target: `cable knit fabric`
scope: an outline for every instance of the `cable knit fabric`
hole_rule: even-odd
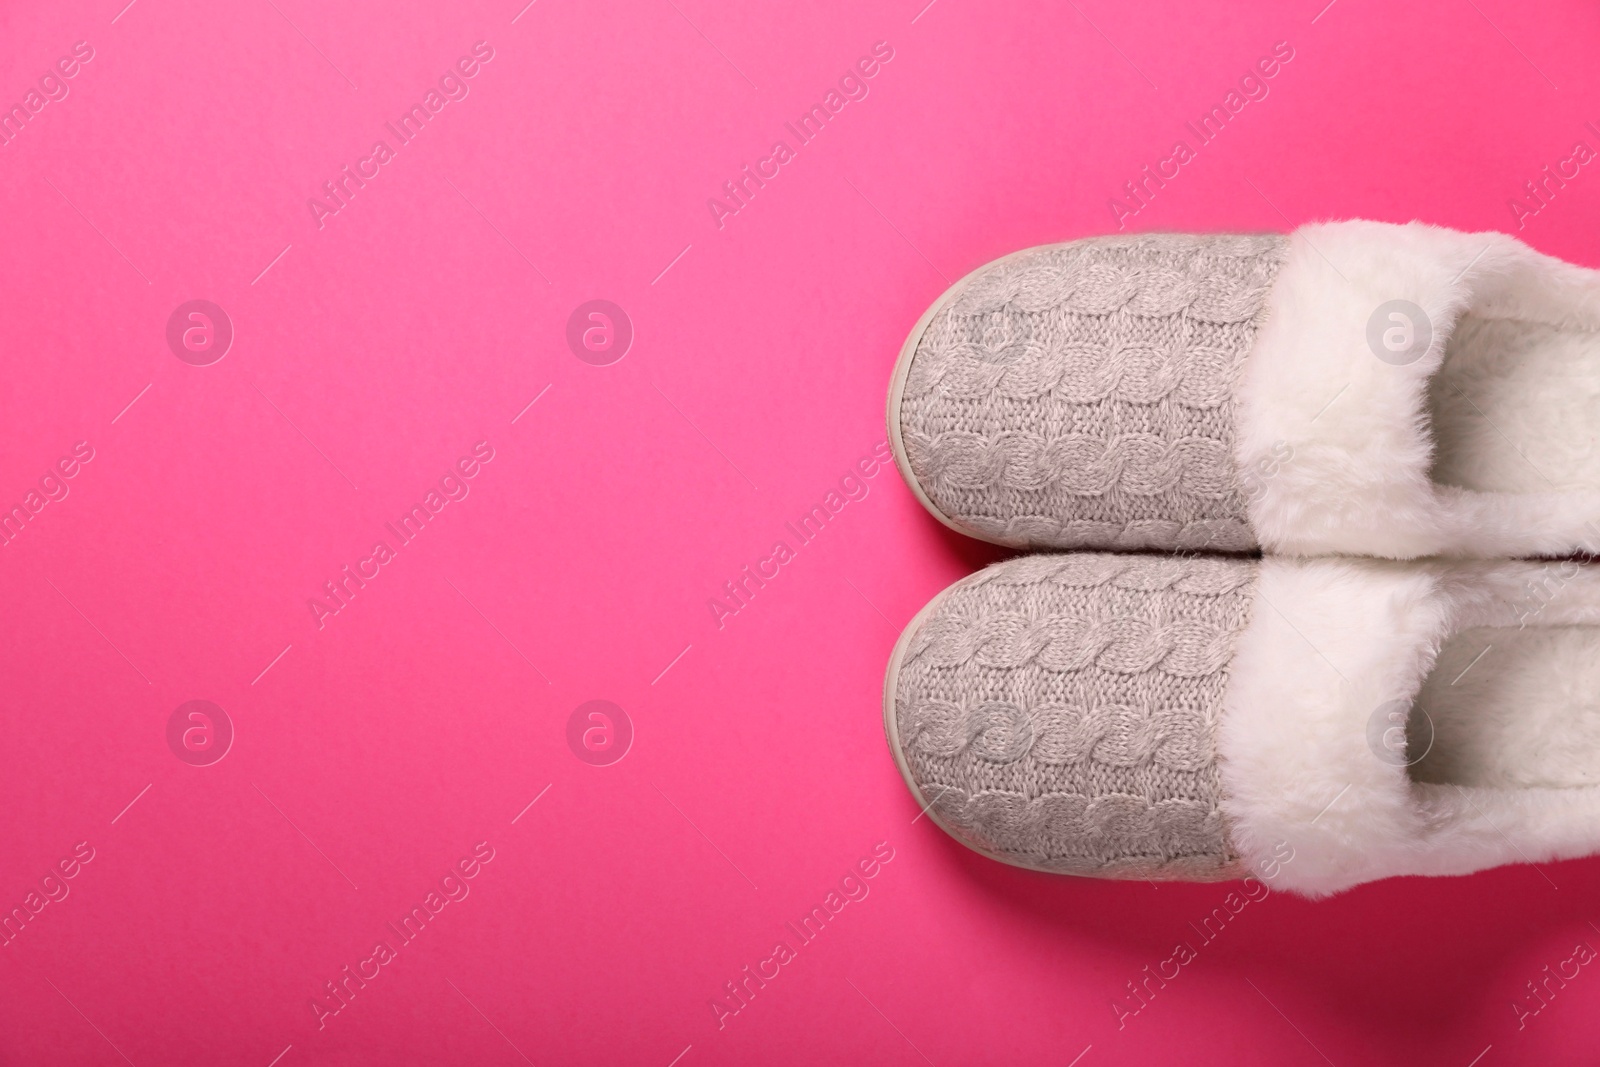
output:
[[[898,756],[923,804],[956,838],[986,854],[1036,869],[1093,876],[1207,880],[1237,877],[1241,871],[1223,823],[1215,738],[1234,642],[1247,621],[1258,566],[1254,561],[1081,553],[1022,557],[994,565],[950,587],[904,641],[893,684]]]
[[[947,518],[987,539],[1017,547],[1188,548],[1230,551],[1256,548],[1234,459],[1233,390],[1237,372],[1254,339],[1287,243],[1283,236],[1196,236],[1158,234],[1088,239],[1009,256],[978,272],[934,315],[916,344],[898,410],[907,464],[927,497]]]

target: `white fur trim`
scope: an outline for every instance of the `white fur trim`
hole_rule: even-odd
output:
[[[1544,580],[1549,568],[1527,563],[1401,564],[1374,560],[1263,559],[1252,617],[1237,643],[1217,741],[1231,838],[1247,864],[1278,888],[1319,897],[1376,879],[1407,874],[1462,874],[1507,863],[1545,861],[1600,852],[1600,785],[1522,785],[1505,773],[1490,784],[1419,781],[1399,760],[1385,760],[1368,739],[1373,713],[1391,702],[1414,700],[1434,667],[1441,644],[1468,627],[1581,626],[1593,659],[1600,657],[1600,569],[1566,565],[1571,573],[1548,603],[1529,601],[1529,583]],[[1523,715],[1523,706],[1477,706],[1463,689],[1463,705],[1452,710],[1458,735],[1476,722]],[[1559,678],[1524,671],[1548,691],[1545,705],[1571,700]],[[1600,770],[1599,724],[1588,728],[1585,766]]]
[[[1600,274],[1535,252],[1504,233],[1465,234],[1419,223],[1403,225],[1355,221],[1304,226],[1291,235],[1282,269],[1268,297],[1266,319],[1239,374],[1236,456],[1250,494],[1249,517],[1265,550],[1296,554],[1359,554],[1395,558],[1435,555],[1495,557],[1600,550],[1600,460],[1587,455],[1600,380]],[[1437,449],[1430,423],[1430,390],[1463,315],[1475,324],[1509,324],[1510,337],[1535,338],[1548,354],[1549,372],[1524,373],[1520,386],[1506,375],[1489,382],[1481,403],[1452,385],[1437,403],[1460,410],[1444,427],[1480,418],[1493,395],[1497,416],[1477,424],[1478,444],[1498,457],[1457,459],[1450,468],[1466,481],[1440,486],[1431,479]],[[1432,344],[1416,361],[1400,367],[1377,358],[1367,341],[1368,322],[1380,306],[1395,299],[1420,306],[1432,324]],[[1552,436],[1555,459],[1530,464],[1526,440],[1512,441],[1501,424],[1514,421],[1517,434]],[[1452,365],[1492,361],[1507,338],[1486,335],[1485,351],[1451,352]],[[1565,399],[1571,390],[1548,387],[1557,372],[1578,376],[1582,401]],[[1508,465],[1523,473],[1515,491],[1504,491]],[[1582,470],[1557,471],[1565,458]],[[1473,381],[1474,367],[1466,366],[1461,381]]]

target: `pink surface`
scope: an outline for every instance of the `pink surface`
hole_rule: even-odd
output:
[[[1272,895],[1240,910],[1210,942],[1195,932],[1229,887],[1094,883],[1007,869],[956,846],[919,814],[885,751],[880,716],[881,671],[898,630],[932,594],[994,554],[944,531],[875,455],[889,369],[906,329],[952,278],[1015,248],[1117,229],[1280,230],[1310,219],[1360,217],[1515,231],[1541,250],[1600,267],[1600,177],[1583,166],[1543,203],[1522,187],[1600,138],[1599,14],[1574,0],[1535,13],[1513,2],[1037,5],[1025,11],[962,0],[777,5],[678,0],[324,5],[298,0],[7,3],[0,33],[0,100],[24,106],[0,152],[4,386],[0,391],[0,504],[24,508],[0,551],[6,773],[0,777],[0,904],[31,916],[0,950],[0,1063],[484,1064],[1143,1063],[1593,1063],[1600,977],[1568,959],[1600,943],[1600,860],[1371,886],[1318,905]],[[168,319],[193,299],[219,305],[233,329],[229,348],[184,311],[168,345]],[[1244,80],[1238,113],[1208,145],[1187,128]],[[1128,991],[1184,941],[1196,956],[1144,1001]],[[843,907],[809,944],[787,927],[839,888]],[[769,576],[734,615],[710,606],[749,565]],[[838,114],[806,144],[788,127],[838,87]],[[623,308],[634,334],[621,360],[620,319],[568,319],[591,299]],[[785,526],[820,502],[838,513],[805,545]],[[722,190],[747,165],[767,176],[742,207]],[[1148,165],[1170,175],[1145,203],[1122,191]],[[724,988],[748,967],[772,976],[741,1005]],[[342,605],[323,589],[348,567],[367,576]],[[409,143],[388,128],[416,103],[429,120]],[[430,521],[408,544],[390,528],[420,503]],[[412,941],[395,931],[414,905],[427,919]]]

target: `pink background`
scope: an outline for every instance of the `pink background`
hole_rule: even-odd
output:
[[[7,772],[0,779],[0,907],[19,908],[80,841],[94,854],[0,953],[0,1063],[882,1064],[1227,1062],[1498,1065],[1594,1062],[1600,980],[1587,966],[1536,1014],[1525,984],[1600,937],[1600,860],[1374,885],[1316,905],[1276,895],[1246,908],[1136,1015],[1127,988],[1220,902],[1228,887],[1098,883],[1011,870],[964,851],[917,814],[881,735],[881,671],[898,630],[937,590],[995,555],[940,528],[888,468],[720,629],[708,604],[882,440],[885,382],[905,330],[950,280],[1009,250],[1116,229],[1110,200],[1282,41],[1294,59],[1132,218],[1129,229],[1280,230],[1310,219],[1364,217],[1516,232],[1541,250],[1600,267],[1600,176],[1586,168],[1519,229],[1508,200],[1581,140],[1600,148],[1600,13],[1577,0],[1532,9],[1506,0],[1143,5],[1095,0],[1007,9],[966,0],[780,5],[687,0],[322,4],[301,0],[8,3],[0,20],[0,102],[18,101],[80,39],[95,55],[0,153],[1,504],[10,509],[80,440],[95,455],[0,553],[0,672]],[[496,457],[321,630],[307,603],[480,440]],[[478,40],[494,58],[320,230],[306,202],[371,144]],[[720,229],[706,201],[770,146],[880,40],[894,51],[855,100]],[[882,841],[893,853],[869,887],[720,1029],[711,1003]],[[320,1029],[311,1003],[482,840],[495,858]],[[225,308],[237,336],[221,362],[192,367],[166,347],[168,315],[196,297]],[[594,367],[567,348],[568,315],[596,297],[624,307],[637,336],[621,362]],[[192,698],[219,704],[237,731],[226,759],[191,767],[167,747],[167,719]],[[591,698],[624,708],[636,737],[620,763],[591,767],[567,745],[567,718]]]

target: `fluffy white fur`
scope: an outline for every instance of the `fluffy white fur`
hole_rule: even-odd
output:
[[[1415,705],[1412,752],[1421,759],[1410,769],[1413,780],[1506,789],[1539,786],[1600,785],[1600,667],[1596,630],[1583,626],[1531,626],[1527,628],[1476,628],[1464,630],[1447,641]],[[1564,595],[1558,581],[1550,582],[1555,597]]]
[[[1466,234],[1426,225],[1354,221],[1305,226],[1290,236],[1286,260],[1268,298],[1265,319],[1240,375],[1236,456],[1242,470],[1253,473],[1249,516],[1266,550],[1294,554],[1355,554],[1402,558],[1430,555],[1494,557],[1600,551],[1600,450],[1594,443],[1600,420],[1600,273],[1544,256],[1503,233]],[[1396,367],[1377,358],[1367,343],[1367,323],[1380,304],[1406,299],[1422,308],[1433,323],[1433,344],[1415,363]]]
[[[1251,867],[1276,869],[1273,886],[1317,897],[1390,876],[1462,874],[1511,862],[1539,862],[1600,852],[1600,710],[1584,688],[1600,662],[1600,568],[1514,562],[1398,563],[1377,560],[1268,558],[1263,561],[1252,617],[1236,648],[1219,733],[1219,753],[1231,838]],[[1391,702],[1418,699],[1437,727],[1432,750],[1411,768],[1380,757],[1368,740],[1373,713]],[[1460,675],[1485,644],[1493,644],[1488,656]],[[1448,652],[1452,638],[1465,646]]]

